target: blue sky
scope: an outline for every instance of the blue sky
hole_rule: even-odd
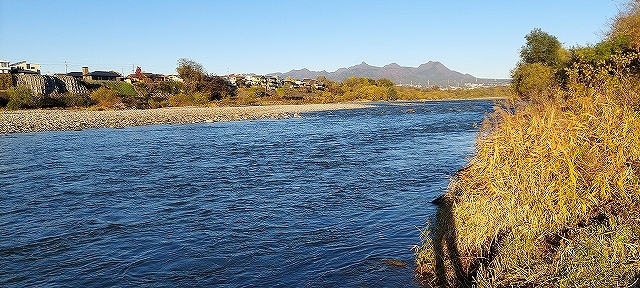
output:
[[[140,66],[147,72],[173,74],[178,58],[189,58],[201,63],[211,74],[286,72],[293,69],[325,70],[331,71],[365,62],[376,67],[392,63],[415,67],[429,61],[439,61],[451,69],[482,78],[507,78],[518,59],[525,35],[535,28],[539,28],[555,36],[568,47],[599,42],[610,21],[626,1],[620,0],[463,1],[459,0],[443,1],[277,1],[198,1],[194,0],[172,1],[96,1],[62,0],[56,1],[0,0],[0,59],[15,62],[23,60],[41,64],[43,73],[64,73],[66,60],[68,71],[80,71],[81,66],[89,66],[90,70],[112,70],[129,74],[133,65]]]

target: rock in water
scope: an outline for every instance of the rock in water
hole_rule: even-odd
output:
[[[406,263],[402,261],[394,259],[384,259],[383,261],[386,265],[398,267],[402,267],[406,266]]]

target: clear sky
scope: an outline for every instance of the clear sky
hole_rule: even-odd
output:
[[[448,68],[482,78],[508,78],[519,57],[519,50],[525,42],[524,36],[537,27],[557,37],[566,47],[597,43],[610,22],[625,2],[621,0],[540,0],[430,1],[426,0],[362,1],[245,1],[241,0],[221,1],[208,0],[154,1],[102,1],[60,0],[56,1],[0,0],[0,59],[15,62],[23,60],[41,64],[43,73],[58,73],[68,71],[80,71],[82,66],[89,66],[90,70],[112,70],[129,74],[133,65],[142,67],[145,72],[174,74],[178,58],[190,58],[202,64],[209,73],[220,75],[231,73],[252,73],[263,74],[304,68],[331,71],[365,62],[376,67],[392,63],[415,67],[429,61],[440,61]]]

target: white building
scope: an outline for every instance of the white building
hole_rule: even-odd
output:
[[[0,74],[9,73],[10,73],[11,68],[10,67],[10,62],[8,61],[0,60]]]
[[[10,65],[10,68],[18,71],[18,73],[34,73],[40,74],[40,64],[27,63],[26,61],[22,61]]]

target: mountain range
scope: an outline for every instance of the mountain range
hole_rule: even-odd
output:
[[[382,67],[372,66],[364,62],[348,68],[341,68],[333,72],[321,71],[311,71],[307,69],[294,70],[284,73],[271,73],[270,76],[278,76],[282,78],[290,77],[296,79],[303,79],[308,78],[313,79],[322,76],[334,81],[340,81],[353,76],[370,78],[375,79],[386,78],[400,85],[412,85],[425,87],[432,86],[448,87],[449,86],[462,86],[467,83],[485,85],[506,85],[510,83],[510,79],[491,79],[477,78],[469,74],[465,74],[452,70],[439,62],[430,61],[417,67],[404,67],[394,63],[389,64]]]

